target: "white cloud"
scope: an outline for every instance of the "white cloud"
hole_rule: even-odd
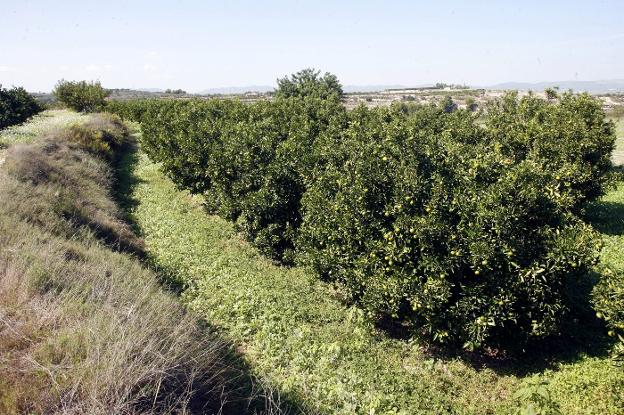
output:
[[[108,65],[104,65],[104,70],[108,72],[112,71],[113,69],[113,65],[107,64]]]
[[[147,58],[152,58],[150,59],[157,58],[159,56],[158,52],[154,51],[150,51],[144,56]]]
[[[144,64],[143,67],[144,71],[149,72],[154,72],[158,69],[155,65],[151,64]]]
[[[91,72],[96,72],[100,71],[100,67],[98,65],[90,64],[85,67],[86,71]]]
[[[0,72],[11,72],[15,70],[15,69],[9,66],[4,65],[0,65]]]

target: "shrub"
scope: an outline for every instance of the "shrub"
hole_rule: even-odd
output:
[[[342,86],[335,75],[327,72],[321,77],[319,71],[311,68],[307,68],[296,73],[277,80],[278,87],[275,93],[276,97],[286,98],[299,97],[312,97],[324,99],[342,99],[344,95]]]
[[[518,403],[518,407],[514,415],[562,415],[559,406],[553,398],[548,388],[550,382],[535,375],[527,379],[522,387],[514,393],[513,398]]]
[[[405,120],[388,114],[386,110],[355,110],[350,123],[336,144],[336,152],[329,163],[318,168],[302,202],[303,222],[297,241],[302,264],[313,266],[323,278],[343,284],[350,298],[374,315],[388,315],[411,323],[412,329],[437,342],[462,344],[469,349],[485,345],[508,346],[556,333],[571,306],[566,294],[585,273],[597,254],[595,233],[565,209],[556,195],[557,184],[552,172],[542,169],[531,160],[512,162],[488,136],[488,132],[476,126],[471,115],[463,111],[446,114],[443,110],[424,107]]]
[[[136,99],[132,100],[123,101],[119,100],[107,100],[105,108],[107,112],[115,114],[124,120],[137,122],[141,122],[143,114],[147,111],[147,109],[156,104],[159,100],[151,99]]]
[[[180,95],[184,95],[188,93],[187,92],[181,89],[167,89],[163,92],[166,94]]]
[[[25,88],[15,87],[11,89],[4,89],[0,84],[0,129],[13,125],[21,123],[25,121],[32,116],[42,111],[43,109],[31,94],[26,92]]]
[[[616,349],[616,358],[624,363],[624,273],[621,271],[614,271],[607,268],[602,271],[602,277],[599,282],[594,288],[593,293],[593,300],[595,309],[599,318],[604,320],[609,330],[609,335],[618,339],[619,343]]]
[[[466,109],[467,109],[472,112],[473,112],[477,111],[478,107],[478,105],[474,98],[472,97],[468,97],[465,101]]]
[[[454,103],[454,102],[450,96],[445,96],[441,101],[439,105],[442,110],[446,113],[450,113],[457,110],[458,107],[456,103]]]
[[[519,98],[516,93],[511,93],[489,106],[486,119],[489,142],[498,144],[503,155],[511,159],[514,164],[526,160],[535,163],[538,170],[552,172],[557,184],[554,190],[562,196],[558,200],[567,208],[577,211],[590,201],[595,200],[602,195],[612,180],[611,170],[612,166],[611,157],[615,142],[615,128],[613,122],[605,120],[605,114],[599,101],[586,94],[573,94],[568,92],[554,97],[550,102],[531,95]]]
[[[557,87],[553,88],[546,88],[544,91],[545,95],[548,100],[554,100],[558,97],[558,93],[557,92],[559,88]]]
[[[232,170],[246,166],[247,170],[240,174],[241,182],[256,182],[258,186],[245,186],[242,192],[232,194],[230,200],[236,201],[240,214],[237,218],[238,226],[262,252],[286,263],[293,262],[294,240],[301,222],[301,200],[310,179],[310,175],[315,165],[322,161],[327,144],[327,139],[331,141],[334,133],[341,130],[346,117],[346,112],[343,106],[337,101],[312,98],[280,100],[269,106],[270,117],[261,114],[259,118],[263,120],[259,127],[269,122],[282,126],[280,130],[269,124],[276,140],[269,143],[266,149],[266,159],[261,161],[250,159],[239,161],[235,159],[231,161]],[[242,143],[243,149],[248,148],[239,138],[244,134],[235,134],[227,147],[237,148]],[[247,136],[250,144],[262,137],[269,137],[269,133],[260,131]]]
[[[76,111],[83,112],[96,112],[102,110],[106,103],[105,99],[109,94],[101,85],[99,81],[95,82],[80,81],[76,82],[62,80],[57,83],[53,92],[57,99],[68,107]]]

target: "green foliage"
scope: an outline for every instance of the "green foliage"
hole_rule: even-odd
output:
[[[472,97],[468,97],[465,101],[466,109],[467,109],[472,112],[473,112],[477,111],[478,107],[478,105],[474,98]]]
[[[491,108],[484,129],[469,111],[458,111],[448,96],[449,105],[433,106],[401,105],[375,109],[358,108],[348,113],[339,101],[299,92],[281,94],[273,101],[248,105],[230,100],[150,101],[112,104],[109,109],[142,122],[142,147],[179,186],[204,195],[208,209],[233,222],[262,252],[287,263],[296,260],[315,269],[322,278],[341,284],[349,298],[374,316],[388,316],[405,321],[412,332],[438,343],[455,344],[471,349],[487,346],[509,347],[557,334],[573,306],[569,296],[597,257],[597,234],[574,215],[587,202],[601,195],[607,185],[614,134],[597,101],[586,95],[563,94],[556,102],[509,94]],[[307,71],[286,82],[284,87],[307,92],[310,84],[318,85],[317,73]]]
[[[624,371],[614,369],[610,359],[604,356],[595,357],[589,349],[571,359],[549,359],[547,364],[552,370],[528,364],[527,358],[495,359],[493,368],[480,365],[487,359],[470,362],[458,358],[432,359],[421,343],[393,338],[380,333],[360,309],[345,305],[341,295],[331,285],[321,283],[309,269],[279,266],[258,253],[256,249],[240,239],[233,225],[214,215],[205,215],[202,197],[189,197],[187,192],[177,190],[174,184],[161,173],[159,164],[153,163],[142,153],[134,169],[136,185],[131,196],[136,203],[130,211],[146,240],[149,259],[168,277],[186,287],[181,296],[193,313],[214,324],[243,351],[253,370],[280,392],[281,396],[305,403],[309,413],[350,414],[511,415],[520,403],[513,399],[513,393],[523,385],[524,373],[531,372],[549,380],[547,390],[563,414],[604,415],[621,415]],[[617,200],[624,203],[624,192]]]
[[[445,113],[449,113],[453,112],[457,110],[457,104],[454,103],[451,96],[445,96],[441,101],[439,105],[440,105],[440,107]]]
[[[608,332],[609,336],[616,338],[619,342],[615,350],[615,356],[618,361],[624,362],[624,272],[620,271],[614,271],[609,268],[605,268],[602,273],[602,277],[599,282],[594,288],[593,293],[594,306],[597,311],[597,317],[604,320],[608,328]]]
[[[548,100],[553,100],[557,99],[558,95],[557,91],[558,91],[559,88],[557,87],[553,87],[555,88],[546,88],[544,92]]]
[[[4,89],[0,83],[0,129],[17,124],[22,123],[32,116],[42,111],[43,109],[33,96],[28,93],[23,87],[15,87],[11,89]]]
[[[142,143],[145,150],[153,160],[161,162],[164,170],[178,184],[194,193],[205,194],[208,209],[229,220],[236,221],[240,230],[266,254],[286,262],[292,262],[295,232],[301,220],[299,205],[305,186],[304,179],[317,161],[314,150],[317,138],[338,127],[347,114],[345,108],[337,101],[306,97],[302,98],[281,98],[271,102],[260,102],[248,105],[233,100],[214,100],[111,102],[108,109],[128,118],[141,121],[143,130]]]
[[[57,99],[68,107],[79,112],[96,112],[102,110],[106,103],[105,99],[109,94],[101,85],[99,81],[93,82],[81,81],[77,82],[60,80],[55,87],[53,93]]]
[[[516,412],[516,415],[562,415],[558,405],[553,399],[548,389],[548,381],[537,376],[533,376],[524,382],[524,385],[514,393],[514,399],[519,403],[519,407]]]
[[[136,99],[134,100],[107,100],[105,108],[106,111],[117,115],[124,120],[138,122],[142,122],[142,118],[147,109],[155,105],[159,101],[155,99]]]
[[[616,340],[614,355],[617,363],[622,364],[624,360],[624,219],[624,183],[620,182],[618,186],[598,201],[591,204],[587,208],[586,219],[599,230],[603,232],[603,247],[601,251],[601,261],[596,270],[600,275],[598,283],[593,287],[592,296],[592,301],[597,317],[604,321],[606,333]]]
[[[386,315],[409,322],[415,332],[440,343],[455,343],[471,349],[487,345],[500,347],[519,346],[529,340],[556,334],[572,305],[566,295],[586,273],[597,254],[595,233],[567,210],[559,200],[556,179],[551,171],[541,169],[531,160],[512,161],[500,149],[502,144],[492,142],[487,132],[476,125],[470,113],[462,111],[447,114],[441,109],[422,107],[406,119],[386,110],[369,110],[360,108],[352,112],[349,126],[337,141],[333,157],[313,174],[315,178],[302,200],[303,224],[297,241],[302,263],[311,266],[325,278],[343,284],[352,299],[374,315]]]
[[[559,203],[570,209],[577,211],[587,203],[601,196],[612,181],[611,168],[611,156],[615,142],[615,125],[610,121],[606,121],[605,114],[599,101],[587,94],[573,94],[568,92],[549,102],[532,95],[519,98],[516,93],[511,93],[489,106],[486,123],[490,145],[497,145],[501,153],[515,164],[525,161],[530,161],[536,164],[536,170],[552,172],[556,185],[552,190],[559,196]]]
[[[166,94],[179,95],[183,95],[187,94],[187,92],[181,89],[167,89],[163,92]]]
[[[291,75],[290,77],[286,76],[277,80],[278,87],[275,93],[276,97],[284,98],[299,97],[311,97],[325,99],[342,99],[344,95],[342,86],[336,76],[327,72],[321,77],[319,71],[312,68],[308,68]]]

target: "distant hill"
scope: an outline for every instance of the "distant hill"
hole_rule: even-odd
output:
[[[248,86],[241,86],[225,87],[211,88],[204,90],[196,92],[196,94],[201,95],[224,94],[243,94],[247,92],[259,92],[261,93],[273,91],[275,88],[274,86],[262,85],[250,85]]]
[[[542,91],[546,88],[558,86],[562,90],[566,90],[571,89],[577,92],[587,92],[595,94],[616,93],[624,93],[624,79],[615,79],[611,80],[587,81],[553,81],[532,83],[526,82],[508,82],[487,86],[475,86],[475,88],[481,88],[505,90],[525,90]],[[223,95],[244,94],[250,92],[263,93],[270,92],[275,90],[275,86],[265,85],[249,85],[247,86],[238,86],[210,88],[193,93],[196,95]],[[347,85],[343,86],[344,93],[367,93],[380,92],[392,89],[407,89],[408,87],[404,85],[394,84],[373,84],[371,85]],[[154,88],[142,88],[134,90],[136,95],[147,94],[160,94],[164,93],[164,89]],[[432,84],[424,84],[416,86],[411,85],[410,88],[419,88],[432,86]],[[116,91],[128,92],[133,90],[120,89]]]
[[[382,85],[347,85],[343,87],[344,92],[348,93],[365,92],[363,93],[370,92],[377,92],[384,91],[388,89],[402,89],[406,87],[403,85],[390,84],[386,85],[380,84]]]
[[[533,83],[519,82],[509,82],[488,86],[489,89],[503,89],[540,91],[546,88],[557,86],[562,90],[566,90],[571,89],[577,92],[586,92],[598,94],[624,92],[624,79],[617,79],[613,80],[587,81],[558,81]]]
[[[156,88],[138,88],[137,91],[143,92],[156,93],[160,93],[164,92],[164,89]]]
[[[248,86],[220,87],[216,88],[211,88],[199,91],[195,94],[203,95],[220,94],[243,94],[247,92],[258,92],[262,93],[274,91],[275,86],[261,85],[250,85]],[[382,91],[389,89],[404,88],[404,86],[394,84],[382,85],[347,85],[342,88],[346,93],[363,92],[375,92]]]

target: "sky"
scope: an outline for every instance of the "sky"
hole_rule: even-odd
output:
[[[312,1],[282,0],[263,1],[137,0],[0,0],[0,84],[22,86],[31,91],[49,91],[59,79],[76,80],[99,80],[106,88],[180,88],[192,92],[218,87],[261,85],[274,85],[277,78],[310,66],[336,74],[344,85],[419,85],[438,82],[490,85],[510,81],[523,82],[624,79],[624,0],[585,1],[569,0],[413,1],[321,0]]]

